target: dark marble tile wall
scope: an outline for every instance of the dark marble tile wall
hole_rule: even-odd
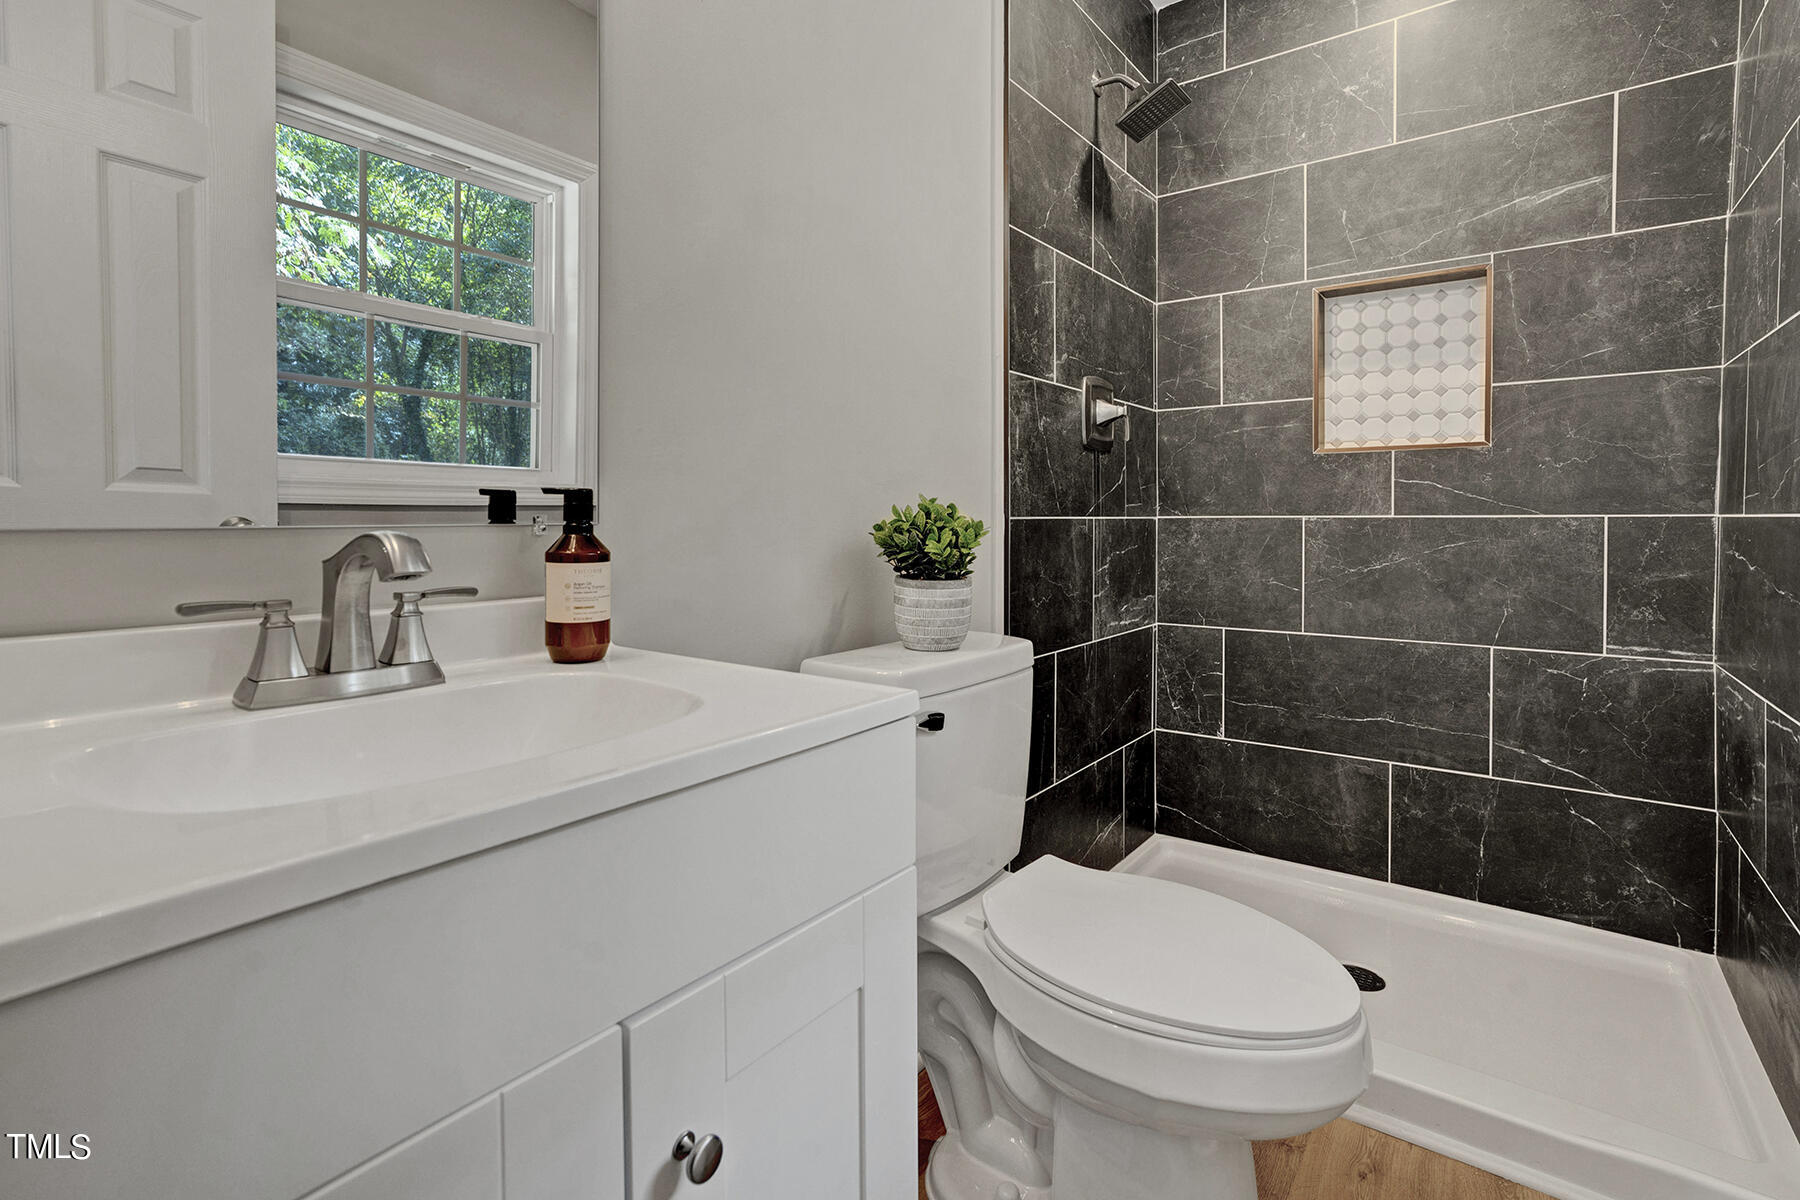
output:
[[[1748,1031],[1791,1124],[1800,1131],[1800,930],[1793,922],[1791,913],[1777,904],[1763,878],[1738,847],[1728,840],[1722,848],[1717,949],[1723,970]]]
[[[1715,839],[1715,619],[1734,603],[1745,610],[1740,632],[1719,619],[1717,653],[1771,713],[1785,694],[1800,713],[1800,607],[1800,531],[1784,549],[1764,512],[1800,513],[1800,337],[1766,336],[1800,304],[1800,269],[1791,283],[1769,264],[1800,259],[1797,170],[1800,134],[1764,121],[1744,146],[1737,0],[1183,0],[1159,13],[1158,71],[1185,81],[1196,102],[1159,135],[1154,357],[1156,538],[1154,686],[1157,830],[1440,891],[1685,946],[1713,947]],[[1485,449],[1315,456],[1311,449],[1313,289],[1337,282],[1471,263],[1494,265],[1494,445]],[[1770,61],[1750,72],[1763,96],[1800,89],[1800,49],[1769,33]],[[1743,216],[1741,160],[1775,163]],[[1758,782],[1756,820],[1774,808]]]
[[[1191,41],[1160,51],[1150,0],[1009,0],[1007,149],[1008,269],[1007,335],[1008,629],[1033,641],[1036,652],[1028,810],[1020,863],[1045,853],[1108,868],[1149,834],[1154,820],[1153,739],[1157,540],[1157,233],[1154,139],[1134,146],[1114,126],[1126,100],[1118,88],[1095,100],[1089,80],[1095,71],[1155,79],[1169,62],[1201,69],[1223,49],[1215,31],[1200,29]],[[1109,378],[1130,408],[1129,432],[1107,456],[1083,450],[1079,385],[1089,373]],[[1190,383],[1217,366],[1217,306],[1209,329],[1171,327],[1163,335],[1191,347]]]
[[[1715,768],[1721,834],[1718,953],[1745,1024],[1796,1131],[1800,1133],[1800,718],[1800,321],[1800,191],[1800,0],[1745,0],[1741,11],[1730,213],[1727,224],[1718,573]]]

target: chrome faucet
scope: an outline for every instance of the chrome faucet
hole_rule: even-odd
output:
[[[321,675],[366,670],[376,667],[376,651],[371,624],[371,585],[376,574],[383,582],[416,579],[430,572],[430,561],[417,538],[395,531],[374,531],[361,534],[324,561],[321,618],[315,668]]]
[[[300,651],[288,600],[200,602],[176,605],[178,615],[195,616],[241,611],[259,612],[263,618],[252,666],[233,694],[240,708],[257,709],[307,703],[428,686],[445,681],[443,671],[430,654],[418,602],[438,595],[477,595],[469,586],[397,593],[385,647],[378,659],[372,632],[370,593],[373,580],[412,580],[432,570],[422,545],[412,536],[394,531],[373,531],[359,535],[323,562],[323,588],[317,662],[308,670]]]

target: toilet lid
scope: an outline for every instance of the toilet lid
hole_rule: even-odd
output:
[[[1358,988],[1343,967],[1310,939],[1255,909],[1206,891],[1166,880],[1088,869],[1046,855],[990,887],[982,899],[989,935],[1007,957],[1050,983],[1104,1007],[1160,1024],[1201,1033],[1253,1039],[1303,1039],[1338,1032],[1355,1021],[1362,1007]]]

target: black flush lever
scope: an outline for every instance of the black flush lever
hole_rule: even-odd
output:
[[[941,712],[932,712],[926,714],[918,720],[917,725],[921,731],[937,732],[942,731],[945,725],[945,714]]]

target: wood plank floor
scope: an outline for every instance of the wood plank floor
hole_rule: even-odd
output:
[[[1254,1144],[1259,1200],[1551,1200],[1542,1193],[1341,1118],[1300,1138]]]
[[[1259,1200],[1551,1200],[1542,1193],[1349,1121],[1341,1119],[1298,1138],[1254,1144]],[[920,1200],[926,1200],[923,1172],[931,1144],[944,1132],[935,1100],[922,1072],[920,1076]]]

